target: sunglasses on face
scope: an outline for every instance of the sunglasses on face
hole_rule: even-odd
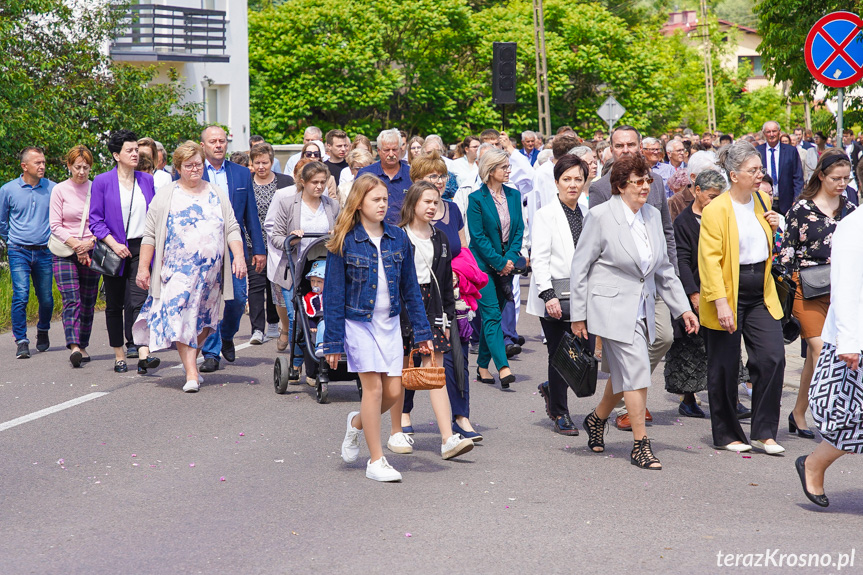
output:
[[[309,158],[320,158],[322,154],[318,151],[307,151],[305,152],[304,153],[304,157]]]
[[[652,184],[654,180],[654,178],[650,177],[643,177],[645,178],[640,178],[636,180],[627,180],[628,182],[637,186],[643,186],[645,182],[648,184]]]

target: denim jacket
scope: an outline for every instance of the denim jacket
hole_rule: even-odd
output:
[[[357,224],[345,237],[342,256],[328,252],[326,263],[326,280],[323,293],[325,329],[324,340],[324,354],[344,353],[345,319],[371,323],[374,312],[377,289],[378,267],[378,251],[361,224]],[[409,318],[414,330],[416,342],[425,342],[433,338],[426,314],[416,274],[411,244],[404,230],[384,222],[384,234],[381,241],[381,253],[387,279],[390,303],[389,317],[399,316],[401,309],[401,299],[405,302]],[[400,341],[391,345],[401,345]]]

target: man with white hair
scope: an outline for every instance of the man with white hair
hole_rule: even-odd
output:
[[[359,170],[357,174],[357,178],[366,173],[370,173],[380,178],[388,188],[388,206],[385,221],[392,225],[398,225],[400,218],[400,211],[404,201],[404,196],[412,184],[409,165],[401,159],[401,136],[398,129],[388,129],[380,132],[377,138],[377,147],[380,160]]]
[[[673,139],[667,143],[665,148],[668,159],[668,163],[675,171],[682,168],[687,168],[687,163],[685,160],[685,147],[681,140]]]
[[[641,143],[642,153],[651,167],[651,171],[662,179],[662,184],[665,189],[667,198],[672,195],[668,187],[668,179],[677,171],[671,165],[662,162],[664,154],[662,144],[658,139],[651,137],[644,137]]]
[[[323,141],[323,133],[320,128],[314,126],[310,126],[305,129],[303,136],[303,146],[314,141]],[[301,157],[302,153],[296,153],[287,160],[284,173],[292,177],[293,177],[295,168]],[[329,156],[326,154],[319,160],[323,162],[329,160]]]
[[[804,181],[803,166],[798,152],[794,147],[780,142],[781,130],[780,125],[774,121],[768,121],[763,126],[762,131],[766,142],[757,146],[766,172],[772,177],[774,188],[774,198],[777,204],[773,209],[784,215],[791,207],[795,199],[802,192]]]
[[[536,144],[537,137],[535,132],[531,131],[525,131],[521,133],[522,148],[518,151],[530,161],[531,166],[534,166],[539,153]]]

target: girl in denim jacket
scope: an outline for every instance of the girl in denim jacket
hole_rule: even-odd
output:
[[[384,458],[381,443],[381,415],[401,399],[402,347],[400,313],[403,300],[421,352],[428,355],[433,348],[431,328],[427,319],[416,274],[410,242],[403,229],[384,223],[388,202],[388,190],[381,180],[372,174],[364,174],[355,180],[345,206],[337,219],[332,239],[327,243],[326,281],[324,289],[324,352],[331,368],[336,369],[342,352],[346,354],[348,370],[359,374],[363,390],[360,411],[349,413],[341,452],[344,462],[354,463],[359,457],[359,436],[365,432],[370,453],[365,476],[378,481],[401,481],[401,475]]]

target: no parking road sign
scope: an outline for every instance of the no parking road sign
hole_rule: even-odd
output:
[[[805,60],[808,68],[816,80],[827,86],[835,88],[844,88],[850,86],[863,79],[863,21],[858,15],[848,12],[834,12],[818,20],[807,35],[804,50]]]

